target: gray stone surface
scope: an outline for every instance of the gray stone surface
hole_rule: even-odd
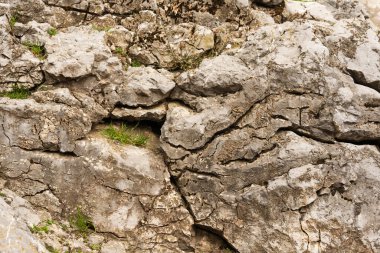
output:
[[[2,191],[4,196],[0,197],[0,251],[6,253],[20,253],[24,252],[39,253],[46,253],[48,252],[43,245],[29,230],[28,226],[32,226],[35,214],[29,209],[30,205],[24,200],[21,199],[21,203],[13,193],[9,191]],[[12,205],[7,204],[6,200],[14,204]],[[19,201],[19,204],[14,203]]]
[[[150,67],[142,67],[136,68],[130,67],[126,74],[126,79],[124,84],[119,86],[116,91],[119,97],[120,103],[124,105],[136,107],[137,106],[151,106],[156,104],[160,102],[169,96],[171,90],[175,87],[175,83],[170,79],[156,70]]]
[[[167,112],[167,106],[166,104],[162,104],[160,105],[155,106],[148,108],[140,108],[142,107],[136,108],[115,108],[112,112],[112,117],[117,119],[121,119],[131,121],[139,121],[143,120],[150,121],[155,121],[159,122],[164,120]]]
[[[65,252],[136,253],[166,252],[222,253],[227,252],[379,252],[380,158],[379,33],[369,19],[376,21],[377,4],[370,0],[361,0],[369,8],[366,12],[359,0],[277,1],[254,1],[228,0],[224,1],[184,0],[139,1],[0,0],[0,217],[0,252],[45,252],[44,246],[51,251]],[[136,126],[128,134],[141,133],[149,138],[146,146],[125,145],[107,138],[104,129],[110,124],[119,126],[127,121]],[[79,231],[74,221],[79,212],[87,216],[88,234]],[[27,89],[28,99],[12,99],[7,97],[22,97],[11,92],[16,86]],[[25,43],[31,41],[38,43],[41,55]],[[48,231],[35,232],[38,226]],[[54,27],[58,34],[47,33]],[[113,132],[113,140],[121,137]]]
[[[86,27],[76,27],[70,28],[65,32],[61,32],[46,42],[45,47],[48,55],[43,69],[49,74],[55,77],[70,78],[77,78],[86,76],[92,73],[97,56],[104,54],[109,57],[111,52],[108,47],[105,46],[104,32],[98,32],[90,27]]]

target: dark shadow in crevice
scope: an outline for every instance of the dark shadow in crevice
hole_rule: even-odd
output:
[[[106,118],[100,123],[107,124],[118,124],[116,125],[122,124],[126,124],[129,126],[143,129],[147,129],[151,131],[156,135],[159,137],[161,134],[161,129],[165,121],[159,122],[147,120],[135,121],[125,120],[110,118]]]
[[[223,249],[225,250],[229,250],[229,252],[238,253],[240,252],[224,237],[222,232],[211,227],[203,225],[198,224],[194,224],[195,231],[196,230],[200,230],[210,234],[220,239],[223,243]]]

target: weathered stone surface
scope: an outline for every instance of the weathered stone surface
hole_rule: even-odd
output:
[[[102,246],[101,253],[124,253],[126,252],[124,247],[123,243],[116,241],[109,241]]]
[[[126,79],[124,84],[118,87],[116,91],[119,97],[119,100],[121,104],[129,106],[151,106],[156,104],[160,102],[170,95],[171,90],[175,87],[175,83],[170,79],[156,70],[150,67],[140,67],[138,68],[129,68],[126,74]]]
[[[380,137],[379,126],[379,94],[376,90],[356,84],[351,77],[342,73],[355,58],[350,49],[360,49],[360,43],[354,43],[351,48],[339,48],[331,42],[338,37],[343,41],[355,38],[362,41],[371,41],[376,44],[376,39],[370,36],[370,28],[363,25],[355,35],[349,24],[362,24],[363,20],[350,20],[336,21],[341,31],[329,31],[328,24],[311,15],[312,21],[301,20],[262,27],[250,35],[246,44],[232,56],[241,59],[248,75],[262,81],[260,87],[267,92],[257,103],[253,102],[232,127],[223,127],[210,137],[206,125],[212,125],[213,131],[226,121],[231,113],[218,114],[229,101],[231,95],[225,90],[222,103],[217,107],[212,104],[218,101],[218,96],[205,97],[205,93],[199,93],[197,79],[190,80],[188,86],[178,82],[180,90],[176,89],[172,96],[190,107],[171,105],[162,133],[163,148],[169,158],[171,172],[174,176],[194,215],[195,223],[221,234],[240,252],[300,252],[335,251],[344,248],[367,252],[379,250],[375,234],[379,224],[371,219],[363,219],[363,226],[357,222],[361,214],[362,192],[365,187],[366,178],[379,169],[379,153],[375,146],[359,146],[352,144],[343,144],[336,141],[357,142],[367,141],[376,144]],[[367,196],[368,210],[372,210],[378,204],[380,184],[375,178],[373,196]],[[369,173],[356,170],[363,167],[360,161],[368,159]],[[336,9],[328,22],[341,18]],[[210,107],[216,109],[205,116]],[[250,87],[250,94],[259,89]],[[346,238],[340,238],[341,233],[348,234]],[[202,72],[202,66],[193,73]],[[208,78],[199,78],[202,84]],[[220,78],[218,83],[223,84],[225,79]],[[326,32],[323,37],[318,34],[322,31]],[[213,72],[209,69],[208,74],[213,77]],[[347,192],[351,192],[350,197],[346,197]],[[243,82],[242,91],[246,89]]]
[[[32,235],[32,234],[29,230],[28,225],[36,224],[40,221],[33,220],[34,218],[38,220],[39,218],[30,209],[30,205],[24,200],[16,196],[11,191],[1,191],[4,196],[0,197],[0,251],[6,253],[20,253],[24,252],[39,253],[43,253],[48,252],[40,241]],[[5,201],[11,202],[11,206]]]
[[[165,68],[177,68],[187,64],[195,58],[200,58],[203,54],[212,49],[213,49],[215,44],[213,31],[206,27],[191,23],[185,23],[177,25],[170,25],[157,31],[161,33],[161,38],[148,43],[149,47],[145,46],[145,48],[140,44],[136,44],[129,49],[131,56],[137,59],[142,63],[151,65],[152,64],[158,65]],[[154,32],[140,32],[146,35]],[[144,24],[144,23],[139,26],[141,30]]]
[[[364,168],[360,164],[362,160],[369,159],[368,171],[379,171],[379,152],[374,148],[368,146],[359,148],[352,145],[327,145],[303,138],[292,133],[286,132],[273,137],[272,148],[260,148],[260,139],[248,139],[241,135],[236,139],[227,136],[217,138],[207,146],[205,150],[176,163],[173,168],[180,169],[179,186],[189,203],[197,223],[218,231],[241,252],[252,252],[267,250],[275,252],[283,250],[287,252],[313,250],[319,246],[327,250],[340,249],[350,243],[364,252],[376,249],[376,239],[371,235],[379,224],[364,219],[363,227],[357,223],[347,223],[347,220],[359,219],[360,214],[353,212],[355,206],[363,202],[360,192],[371,172],[367,174],[362,171],[358,172],[355,168]],[[341,233],[332,228],[330,218],[318,220],[312,217],[321,213],[336,212],[336,206],[346,202],[348,207],[343,207],[333,215],[336,229],[349,229],[353,235],[342,241],[336,233]],[[379,182],[377,181],[373,190],[374,196],[368,196],[368,209],[372,210],[378,204]],[[342,166],[339,161],[350,159],[353,151],[356,155],[356,159],[342,171]],[[257,152],[256,158],[248,157],[248,149]],[[350,195],[350,202],[345,198],[346,191],[356,192]],[[325,239],[318,238],[318,227]],[[283,232],[288,236],[282,237]]]
[[[89,117],[80,110],[69,107],[65,105],[52,103],[40,104],[31,99],[23,100],[13,100],[6,98],[0,98],[1,125],[0,134],[0,143],[4,145],[15,146],[27,149],[32,149],[59,150],[63,152],[68,152],[73,151],[75,140],[83,137],[91,130],[91,122]]]
[[[15,84],[28,88],[30,88],[42,83],[43,77],[41,69],[41,61],[36,57],[23,45],[14,43],[14,41],[11,33],[11,29],[7,17],[4,15],[0,17],[0,37],[2,38],[0,44],[0,92],[11,89]]]
[[[75,156],[65,156],[40,152],[24,151],[18,148],[7,148],[1,145],[0,173],[6,173],[9,187],[24,196],[28,196],[31,202],[45,203],[51,212],[62,209],[66,212],[75,211],[78,206],[83,206],[84,210],[91,218],[98,232],[111,233],[123,238],[125,250],[134,252],[142,248],[143,252],[169,248],[176,252],[182,252],[181,247],[190,247],[190,242],[192,235],[192,219],[188,211],[184,206],[181,198],[170,183],[169,174],[162,158],[158,155],[146,149],[129,146],[123,147],[112,143],[100,137],[94,137],[87,140],[76,141]],[[42,196],[40,192],[49,191],[54,188],[52,194],[58,201]],[[9,174],[16,163],[19,171],[22,167],[27,169],[15,175]],[[18,185],[17,176],[21,176],[25,183],[29,180],[30,184]],[[35,198],[44,198],[43,202]],[[19,161],[20,155],[24,159]]]
[[[378,32],[368,20],[375,12],[364,12],[358,0],[279,1],[205,0],[120,1],[22,0],[0,0],[0,94],[5,97],[15,84],[28,89],[31,97],[27,100],[0,98],[0,190],[0,209],[5,221],[15,218],[17,229],[0,223],[0,234],[9,228],[26,239],[18,243],[36,252],[38,247],[25,225],[47,226],[49,231],[34,234],[50,251],[71,252],[226,252],[379,252],[380,158],[379,147],[380,133],[379,56],[380,46]],[[143,120],[145,124],[135,126],[151,138],[145,148],[120,144],[104,138],[103,123],[112,120],[117,124]],[[78,210],[89,216],[95,228],[85,240],[72,221]],[[24,44],[29,41],[41,43],[43,57]],[[0,240],[1,253],[18,251]],[[157,122],[147,127],[150,120],[163,122],[160,135]],[[363,0],[373,11],[378,7],[369,0]],[[54,37],[46,31],[56,27],[58,32]]]
[[[240,59],[226,55],[222,55],[211,60],[205,59],[197,70],[186,72],[179,76],[177,82],[180,88],[191,94],[201,96],[211,96],[232,93],[242,90],[242,84],[250,77],[249,70]]]
[[[351,61],[349,63],[347,68],[352,74],[356,82],[370,87],[380,92],[380,46],[379,39],[374,32],[369,34],[370,38],[369,42],[359,45],[356,51],[355,58]]]
[[[322,4],[317,2],[307,1],[304,2],[300,1],[285,1],[285,7],[283,15],[288,20],[293,20],[298,18],[319,20],[317,21],[337,22],[333,15],[326,6]]]
[[[374,23],[376,25],[379,27],[380,27],[380,11],[379,13],[380,8],[380,4],[378,1],[374,0],[361,0],[361,2],[365,5],[366,9],[368,12],[371,19]]]
[[[45,45],[48,57],[47,58],[44,67],[44,71],[55,77],[74,78],[82,77],[91,74],[98,54],[102,55],[103,54],[110,56],[110,50],[105,46],[104,32],[99,32],[89,27],[82,27],[76,28],[70,28],[65,32],[61,32],[47,41]]]
[[[163,104],[148,108],[140,108],[142,107],[130,109],[132,108],[115,108],[112,112],[112,117],[119,119],[121,119],[131,121],[139,121],[143,120],[152,121],[163,121],[166,115],[167,111],[167,106],[166,104]]]

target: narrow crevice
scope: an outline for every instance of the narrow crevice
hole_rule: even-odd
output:
[[[340,143],[355,144],[353,145],[363,146],[367,145],[374,146],[378,148],[379,148],[380,144],[380,137],[379,139],[369,140],[358,140],[360,141],[351,140],[336,138],[336,141]]]
[[[251,104],[248,109],[243,112],[242,114],[231,120],[231,123],[230,123],[222,129],[219,130],[212,134],[209,138],[204,144],[197,148],[191,149],[187,149],[184,147],[180,145],[175,145],[169,142],[167,142],[167,143],[176,148],[180,147],[184,149],[192,152],[195,153],[199,151],[203,150],[212,142],[217,138],[224,135],[231,133],[234,130],[239,129],[237,125],[238,125],[241,120],[249,113],[254,106],[261,103],[261,102],[266,100],[269,96],[274,95],[272,94],[267,94],[267,95]]]
[[[189,213],[192,217],[195,223],[196,220],[196,217],[192,209],[191,210],[191,206],[182,192],[181,189],[178,184],[177,180],[174,176],[170,175],[170,180],[171,184],[179,195],[180,195],[185,208],[187,209]],[[170,174],[170,169],[169,172]]]
[[[305,127],[301,127],[297,125],[293,124],[291,125],[293,126],[280,128],[277,132],[277,133],[285,131],[288,131],[293,132],[298,135],[302,137],[304,137],[320,142],[328,144],[334,144],[335,142],[334,138],[332,137],[332,133],[321,129],[317,129],[320,130],[326,137],[327,138],[322,138],[314,135],[308,132],[308,129]]]
[[[198,224],[194,224],[194,227],[200,230],[202,230],[212,234],[213,235],[221,239],[225,244],[227,249],[234,253],[239,253],[238,249],[237,249],[224,237],[223,232],[213,228],[209,226]]]
[[[243,158],[239,158],[232,160],[231,160],[221,163],[223,165],[228,165],[235,162],[239,162],[252,163],[259,159],[261,156],[272,151],[279,146],[278,145],[277,143],[272,143],[272,145],[271,146],[267,148],[262,150],[262,151],[252,158],[251,159]]]
[[[214,229],[210,227],[199,224],[194,223],[194,228],[205,231],[212,234],[221,240],[226,246],[225,250],[226,249],[230,250],[230,251],[235,253],[239,253],[239,251],[224,237],[222,232]],[[177,180],[174,176],[170,175],[170,181],[172,185],[175,189],[178,194],[180,195],[185,208],[187,209],[189,213],[192,217],[195,223],[197,221],[196,216],[193,211],[190,204],[182,192],[180,187],[178,184]],[[169,172],[170,174],[170,169]]]

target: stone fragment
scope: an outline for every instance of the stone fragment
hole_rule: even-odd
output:
[[[117,93],[121,104],[134,107],[141,106],[151,106],[156,104],[162,101],[170,95],[171,90],[175,87],[175,83],[164,75],[160,73],[156,70],[150,67],[142,67],[134,68],[132,67],[127,70],[125,83],[117,88]]]
[[[70,28],[65,32],[61,32],[46,42],[45,47],[48,55],[44,67],[44,71],[53,76],[59,78],[77,78],[86,76],[92,73],[93,68],[96,61],[96,55],[106,55],[110,56],[111,53],[109,48],[105,45],[104,32],[99,32],[89,27],[81,26],[83,27],[74,27]]]
[[[141,107],[130,109],[132,108],[116,108],[112,111],[112,115],[114,118],[126,120],[131,121],[139,121],[143,120],[152,121],[156,121],[158,122],[163,121],[166,115],[167,111],[167,105],[163,104],[148,108],[141,108]]]

